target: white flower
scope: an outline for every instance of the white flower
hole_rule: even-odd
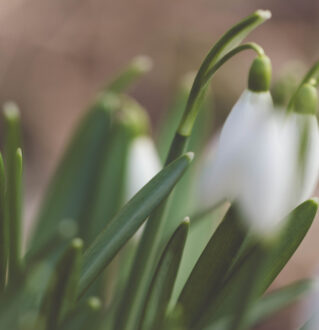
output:
[[[255,233],[263,236],[274,233],[282,223],[283,218],[298,205],[310,197],[316,185],[319,172],[319,135],[317,119],[313,112],[304,113],[300,110],[286,114],[274,109],[269,92],[257,93],[246,90],[232,109],[221,131],[218,147],[215,153],[215,146],[207,155],[204,163],[201,180],[201,199],[206,207],[215,205],[225,199],[237,202],[248,226]]]
[[[285,160],[288,154],[286,135],[281,134],[279,117],[273,107],[270,92],[261,92],[257,93],[246,90],[232,109],[221,131],[218,148],[215,157],[208,153],[201,180],[202,199],[207,207],[218,203],[225,199],[232,201],[238,201],[244,215],[248,222],[251,229],[258,232],[263,232],[267,229],[272,230],[285,213],[283,198],[288,179],[286,175]]]
[[[137,136],[131,143],[128,158],[126,181],[126,200],[128,200],[132,197],[149,181],[161,170],[162,166],[155,146],[153,142],[150,137],[144,136]]]

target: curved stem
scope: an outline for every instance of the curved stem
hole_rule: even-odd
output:
[[[251,42],[252,43],[246,43],[236,47],[231,50],[222,57],[204,73],[198,72],[192,87],[187,103],[185,111],[178,129],[176,133],[170,148],[166,163],[167,164],[174,160],[180,155],[185,152],[191,132],[199,111],[201,103],[206,91],[209,82],[218,69],[235,55],[246,50],[253,50],[260,56],[264,54],[264,51],[262,47],[255,43]]]

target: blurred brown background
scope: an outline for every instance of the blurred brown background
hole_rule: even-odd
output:
[[[111,76],[137,54],[149,54],[154,60],[154,70],[136,86],[132,92],[150,111],[155,127],[158,119],[168,106],[178,79],[184,72],[197,69],[202,59],[213,43],[229,26],[256,9],[271,9],[273,16],[272,20],[256,30],[249,39],[260,43],[272,59],[275,75],[287,60],[299,60],[309,64],[319,57],[319,0],[249,0],[245,1],[227,0],[85,0],[0,0],[0,102],[15,100],[21,108],[24,124],[27,194],[27,212],[32,213],[62,150],[63,145],[70,133],[70,129],[98,90]],[[213,82],[213,89],[217,100],[222,98],[225,109],[230,107],[246,84],[247,71],[253,54],[239,56],[224,67]],[[302,246],[276,283],[276,287],[313,272],[319,262],[317,238],[319,226],[315,225]],[[294,329],[291,317],[285,317],[283,322],[276,319],[261,329]]]

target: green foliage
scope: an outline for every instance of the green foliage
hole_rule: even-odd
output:
[[[136,58],[100,92],[75,130],[44,196],[26,252],[22,253],[21,245],[22,189],[22,162],[20,116],[16,105],[6,104],[4,113],[5,131],[4,158],[0,153],[0,330],[52,330],[107,329],[111,330],[160,329],[176,330],[199,329],[248,329],[313,290],[312,281],[301,281],[264,296],[267,289],[297,249],[313,222],[318,206],[317,200],[306,200],[288,215],[284,226],[271,241],[254,237],[243,224],[242,213],[235,202],[228,210],[225,204],[203,210],[197,205],[196,193],[200,159],[212,127],[211,95],[205,95],[208,83],[216,71],[227,61],[239,52],[249,49],[262,56],[264,50],[254,43],[240,44],[246,36],[269,17],[269,12],[257,11],[234,26],[219,39],[203,62],[192,84],[182,85],[171,109],[162,125],[158,145],[164,167],[127,202],[125,196],[130,148],[135,138],[148,134],[150,130],[146,110],[132,98],[125,94],[127,88],[150,69],[151,61],[144,57]],[[309,84],[317,74],[318,63],[305,76],[303,83]],[[264,82],[259,82],[259,68],[253,84],[264,87]],[[184,217],[197,213],[193,221]],[[145,224],[142,235],[136,232]]]

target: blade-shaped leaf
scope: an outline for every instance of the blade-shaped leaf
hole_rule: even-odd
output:
[[[6,167],[6,216],[8,217],[9,229],[9,245],[10,249],[9,258],[9,280],[19,272],[21,267],[21,206],[22,162],[21,144],[20,112],[16,105],[12,103],[7,103],[4,107],[5,133],[5,159],[4,159]]]
[[[54,273],[49,285],[48,289],[44,297],[40,313],[40,322],[45,325],[45,329],[50,330],[50,329],[54,330],[66,314],[72,309],[77,297],[77,288],[81,264],[82,256],[83,241],[78,238],[71,240],[70,245],[63,255],[56,268],[56,272]]]
[[[286,264],[299,246],[310,227],[315,216],[318,207],[318,203],[314,198],[301,204],[289,214],[284,227],[276,238],[272,243],[267,245],[267,251],[264,255],[265,259],[262,263],[262,276],[259,276],[258,282],[254,290],[255,299],[262,295]],[[204,310],[200,319],[194,326],[202,327],[218,319],[231,314],[235,311],[242,302],[241,294],[242,288],[246,282],[251,271],[259,260],[260,251],[265,248],[253,247],[241,264],[237,265],[227,279],[216,296],[211,297],[210,301],[207,302],[207,308]]]
[[[48,189],[47,194],[40,210],[37,221],[36,229],[31,241],[31,254],[41,248],[51,237],[52,233],[56,231],[57,224],[62,220],[70,218],[78,222],[83,212],[86,208],[92,188],[95,182],[95,178],[98,173],[98,168],[101,158],[107,151],[106,147],[111,127],[112,112],[117,109],[119,101],[117,97],[112,94],[106,94],[97,101],[97,102],[81,122],[64,154],[55,174]]]
[[[5,172],[3,160],[1,153],[0,154],[0,293],[2,293],[4,289],[6,284],[7,268],[8,257],[9,251],[9,225],[5,210]]]
[[[163,322],[168,303],[170,299],[183,251],[188,231],[189,223],[188,217],[177,229],[170,240],[165,249],[159,262],[158,266],[151,284],[149,293],[144,308],[144,315],[142,316],[140,329],[148,330],[149,329],[162,329]]]
[[[84,257],[84,261],[80,281],[80,296],[92,282],[101,272],[113,258],[119,250],[137,230],[142,223],[150,214],[163,200],[169,193],[187,168],[193,158],[193,154],[187,153],[166,167],[160,172],[137,193],[119,212],[113,219],[109,225],[105,228],[85,252]]]
[[[85,330],[91,328],[91,329],[97,328],[97,324],[99,320],[99,313],[101,309],[102,304],[99,298],[95,297],[90,297],[78,305],[64,320],[58,330]]]
[[[134,57],[127,66],[114,80],[109,83],[105,89],[112,92],[121,93],[131,85],[143,75],[151,70],[152,66],[152,61],[150,57],[143,55]]]
[[[318,289],[316,281],[310,280],[301,280],[274,291],[266,295],[260,299],[255,302],[248,311],[246,321],[245,327],[250,329],[251,328],[264,320],[269,318],[278,312],[315,291]],[[219,320],[210,325],[204,328],[206,330],[221,329],[229,329],[229,325],[231,321],[231,317],[226,317],[221,320]]]
[[[207,302],[210,298],[216,294],[222,283],[225,278],[225,274],[232,263],[245,237],[246,232],[242,226],[236,206],[232,206],[227,213],[225,217],[211,238],[200,257],[195,266],[181,293],[178,303],[182,308],[184,316],[184,324],[187,326],[194,323],[200,316]]]

